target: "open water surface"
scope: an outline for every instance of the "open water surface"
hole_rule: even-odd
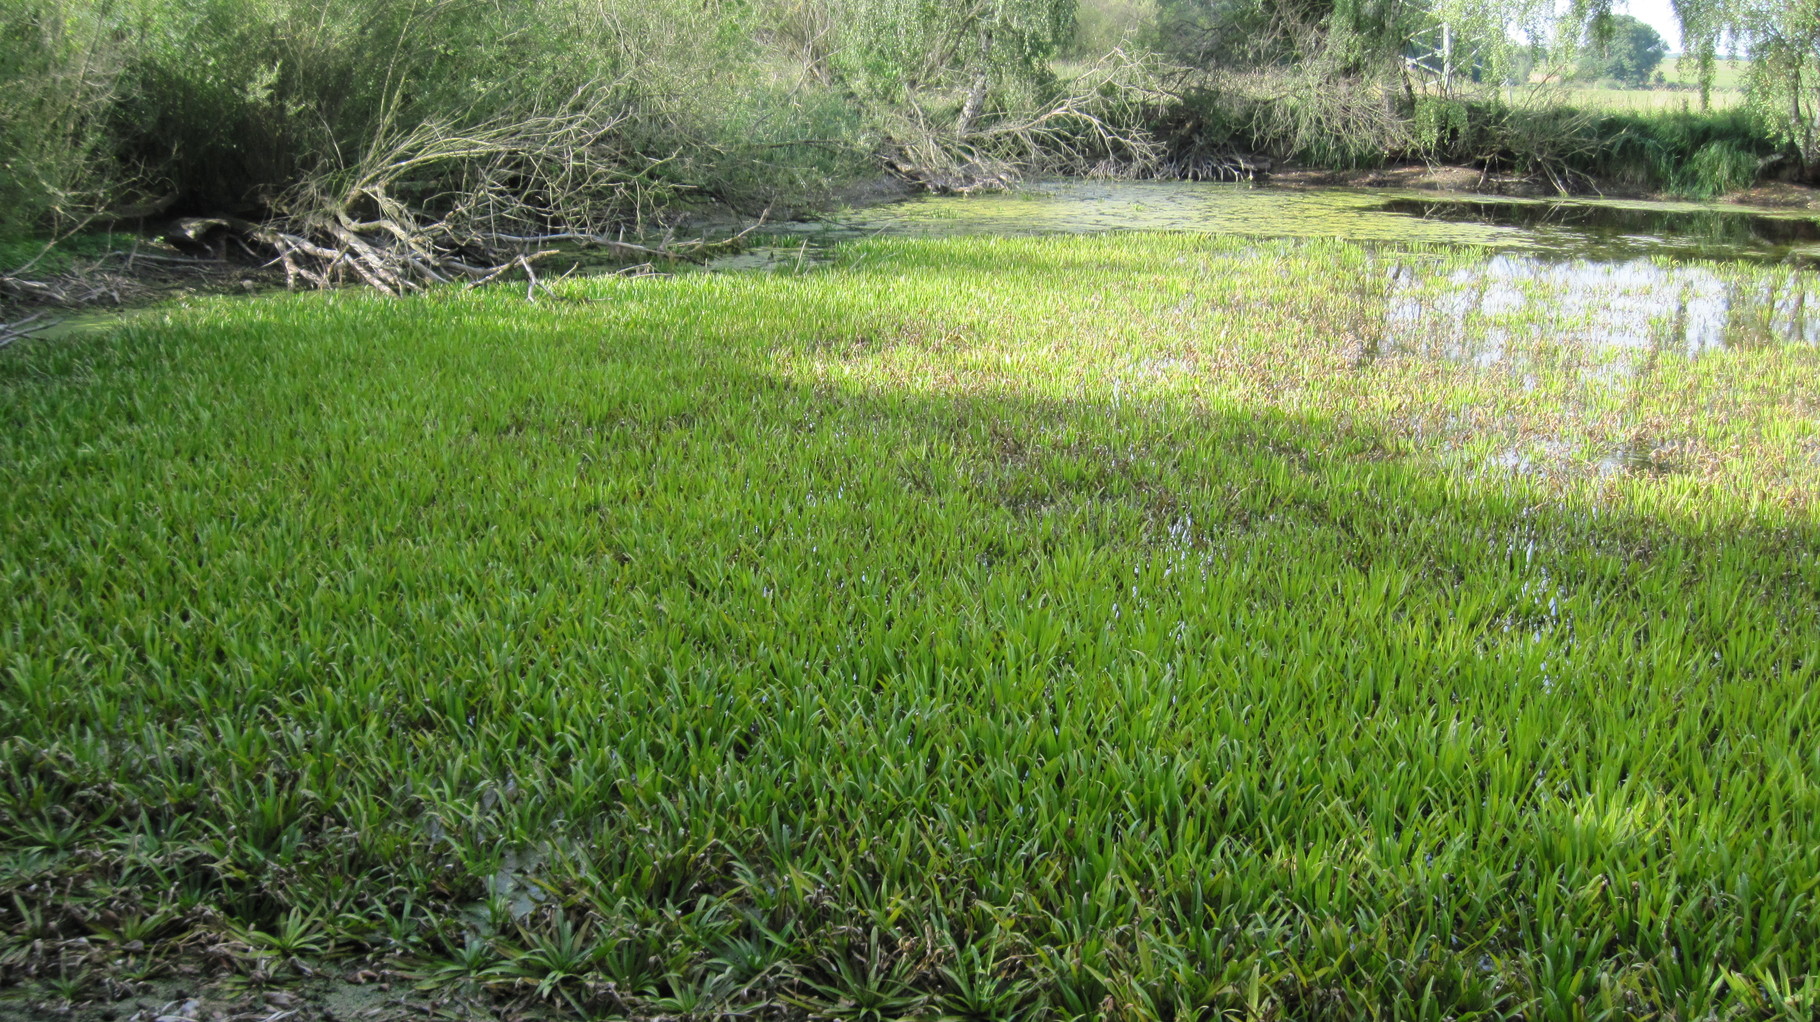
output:
[[[1820,219],[1814,213],[1717,204],[1579,199],[1543,200],[1389,190],[1274,188],[1231,183],[1064,181],[1036,182],[1017,192],[967,196],[927,196],[853,212],[824,222],[782,225],[776,242],[722,261],[718,268],[801,268],[835,242],[871,236],[931,237],[982,234],[1016,236],[1127,231],[1177,231],[1263,239],[1332,238],[1385,247],[1356,283],[1381,318],[1358,354],[1361,363],[1388,357],[1444,360],[1523,377],[1559,361],[1547,351],[1572,351],[1587,387],[1649,387],[1662,357],[1700,358],[1724,351],[1820,342]],[[1617,443],[1593,457],[1543,436],[1497,453],[1492,467],[1542,473],[1567,460],[1604,472],[1656,474],[1676,470],[1649,437]],[[1408,252],[1403,246],[1484,248],[1490,258],[1467,265]],[[1741,272],[1740,263],[1778,267],[1778,273]]]
[[[1581,199],[1542,200],[1365,189],[1270,188],[1236,184],[1065,180],[1034,183],[1017,192],[964,196],[927,196],[857,211],[823,221],[782,225],[772,233],[779,240],[718,261],[716,269],[791,268],[812,264],[832,243],[871,236],[933,237],[983,234],[1015,236],[1126,231],[1177,231],[1260,238],[1332,238],[1372,244],[1467,246],[1497,253],[1468,270],[1429,271],[1417,261],[1388,264],[1385,346],[1411,348],[1420,337],[1426,352],[1487,365],[1499,362],[1513,338],[1501,323],[1527,322],[1566,344],[1623,350],[1672,351],[1692,357],[1729,347],[1820,342],[1820,277],[1820,218],[1811,213],[1719,204]],[[1789,265],[1797,270],[1766,281],[1723,272],[1730,262]],[[1384,282],[1360,281],[1381,294]]]

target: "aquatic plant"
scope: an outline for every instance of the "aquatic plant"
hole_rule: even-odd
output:
[[[1803,270],[1648,263],[1628,276],[1563,278],[1497,255],[1431,248],[1143,236],[877,240],[803,272],[567,281],[532,306],[518,288],[393,300],[347,293],[187,301],[79,337],[20,343],[0,356],[0,970],[71,985],[161,954],[278,981],[294,964],[357,958],[590,1013],[738,1013],[783,1007],[828,1017],[1407,1018],[1802,1017],[1815,1010],[1820,826],[1815,779],[1817,361]],[[1563,293],[1627,300],[1651,286],[1683,294],[1628,342]],[[1755,309],[1695,348],[1705,287]]]

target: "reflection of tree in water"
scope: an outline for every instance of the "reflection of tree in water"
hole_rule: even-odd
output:
[[[1626,376],[1636,376],[1660,353],[1692,358],[1723,349],[1820,342],[1820,328],[1809,315],[1812,280],[1801,272],[1731,276],[1705,266],[1666,265],[1641,259],[1618,263],[1555,261],[1505,254],[1443,275],[1424,275],[1403,261],[1387,266],[1383,334],[1388,350],[1490,367],[1510,364],[1540,341],[1545,348],[1577,348]]]
[[[1445,222],[1469,223],[1539,230],[1569,230],[1607,241],[1626,237],[1653,238],[1672,247],[1695,250],[1708,246],[1734,256],[1738,249],[1777,249],[1820,242],[1820,221],[1808,217],[1776,216],[1746,211],[1667,209],[1575,202],[1528,202],[1487,200],[1393,199],[1381,205],[1381,211]],[[1779,257],[1781,252],[1763,252],[1766,257]]]
[[[1468,265],[1427,263],[1421,255],[1397,254],[1382,258],[1368,293],[1382,295],[1381,359],[1446,361],[1506,376],[1525,389],[1538,384],[1551,389],[1550,399],[1564,415],[1561,433],[1533,433],[1516,425],[1489,465],[1523,472],[1582,471],[1610,474],[1671,474],[1697,471],[1716,456],[1695,433],[1664,432],[1663,387],[1684,378],[1677,365],[1732,349],[1820,343],[1820,325],[1813,321],[1813,274],[1788,268],[1773,270],[1643,260],[1613,263],[1502,254]],[[1689,421],[1735,413],[1724,405],[1706,405],[1709,396],[1682,409]],[[1473,428],[1495,432],[1505,428],[1496,420]]]
[[[1787,278],[1754,285],[1740,281],[1732,285],[1732,312],[1724,337],[1724,345],[1729,348],[1760,349],[1790,343],[1816,344],[1816,326],[1809,314],[1812,282],[1803,276],[1792,275]]]

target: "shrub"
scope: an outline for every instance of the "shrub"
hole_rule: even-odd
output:
[[[84,10],[55,0],[10,0],[0,11],[0,239],[17,236],[35,228],[78,219],[99,205],[109,179],[109,157],[100,121],[114,93],[117,68],[97,32],[104,8]]]
[[[1705,199],[1750,186],[1755,180],[1759,160],[1750,153],[1739,149],[1733,142],[1721,140],[1707,143],[1699,148],[1688,161],[1680,177],[1677,190],[1692,197]]]
[[[0,198],[0,231],[18,235],[70,210],[119,200],[134,187],[164,199],[174,211],[266,216],[305,196],[337,195],[340,181],[407,139],[445,139],[585,111],[601,125],[578,158],[601,187],[583,198],[596,216],[634,220],[699,196],[759,207],[781,195],[799,196],[855,172],[863,159],[862,129],[837,93],[760,38],[764,12],[750,6],[716,8],[675,0],[550,0],[530,5],[477,0],[117,0],[99,5],[68,0],[14,0],[0,16]],[[424,162],[399,197],[435,208],[474,176],[459,157]],[[521,198],[555,208],[564,198],[527,189]],[[544,173],[541,188],[561,176]]]

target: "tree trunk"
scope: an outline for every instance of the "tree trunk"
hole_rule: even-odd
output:
[[[956,123],[955,132],[957,139],[964,139],[981,111],[987,96],[989,84],[989,70],[988,61],[992,44],[992,34],[990,28],[981,28],[979,63],[973,82]]]

